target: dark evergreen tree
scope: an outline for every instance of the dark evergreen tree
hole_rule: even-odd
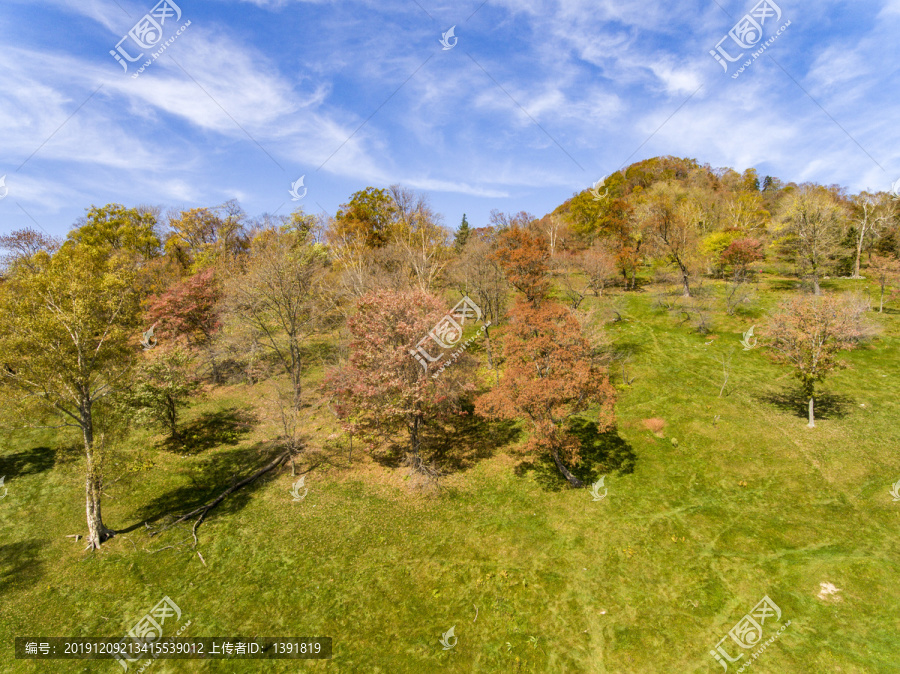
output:
[[[462,220],[455,236],[455,247],[457,251],[462,250],[468,240],[471,233],[471,230],[465,214],[463,214]]]

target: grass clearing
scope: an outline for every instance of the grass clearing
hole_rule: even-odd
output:
[[[875,342],[843,356],[850,366],[827,380],[814,431],[808,428],[790,371],[771,362],[761,349],[743,351],[738,340],[774,301],[767,293],[756,311],[730,318],[717,311],[710,335],[698,334],[672,314],[655,308],[649,291],[620,295],[627,319],[608,328],[614,343],[633,350],[626,386],[616,368],[618,441],[598,447],[591,475],[606,474],[607,498],[595,503],[587,490],[569,490],[551,465],[530,462],[515,450],[521,435],[509,427],[479,427],[454,439],[467,457],[434,494],[409,489],[402,470],[355,449],[352,464],[327,407],[313,405],[304,427],[311,446],[306,499],[293,503],[289,467],[244,488],[212,512],[199,530],[199,553],[190,549],[190,524],[148,538],[143,522],[187,511],[266,462],[280,428],[276,411],[265,406],[264,385],[220,387],[185,415],[185,447],[169,447],[160,436],[139,429],[109,460],[104,520],[123,532],[92,554],[66,536],[84,530],[82,460],[70,437],[47,430],[5,434],[0,449],[0,475],[6,475],[7,498],[0,500],[0,658],[4,672],[50,671],[45,664],[12,659],[14,636],[121,636],[166,594],[192,623],[183,636],[332,636],[333,661],[156,661],[150,672],[358,671],[363,672],[712,672],[721,669],[708,652],[766,594],[792,623],[753,665],[756,672],[897,672],[900,553],[900,508],[888,491],[900,477],[899,327],[897,314],[873,315],[883,330]],[[118,664],[56,660],[52,672],[119,671]],[[732,351],[732,371],[721,398],[722,367],[715,356]],[[438,639],[454,626],[458,645],[443,651]],[[656,433],[646,426],[648,418],[666,422]],[[823,582],[841,590],[820,597]],[[314,371],[307,390],[322,377]]]

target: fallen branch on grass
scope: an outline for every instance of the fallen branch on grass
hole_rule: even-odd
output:
[[[192,548],[197,546],[198,540],[196,534],[197,529],[208,513],[230,495],[274,469],[284,464],[288,459],[292,458],[293,452],[289,449],[278,456],[268,464],[252,475],[236,483],[224,491],[212,501],[180,517],[170,524],[155,532],[150,532],[151,537],[195,516],[199,515],[192,528],[192,534],[194,541]],[[319,465],[317,464],[304,472],[310,472]]]

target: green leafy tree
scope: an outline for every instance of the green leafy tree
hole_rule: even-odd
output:
[[[157,218],[153,212],[147,209],[129,209],[120,204],[109,204],[102,207],[91,207],[79,225],[69,233],[68,240],[89,246],[136,254],[147,260],[159,256],[161,252],[161,243],[156,233]]]
[[[222,261],[231,260],[247,248],[247,238],[245,224],[245,214],[236,201],[232,200],[214,208],[195,208],[180,212],[177,216],[170,219],[169,225],[172,231],[166,241],[165,250],[180,261],[183,268],[194,273]]]
[[[368,187],[354,193],[348,203],[342,205],[335,215],[334,234],[338,239],[348,237],[364,241],[368,248],[379,248],[385,246],[390,239],[391,227],[396,210],[393,199],[387,190]]]
[[[177,423],[179,411],[196,395],[200,385],[199,380],[190,373],[190,354],[178,348],[162,350],[150,350],[147,361],[138,368],[136,381],[122,399],[127,406],[137,412],[138,422],[152,422],[160,425],[167,430],[171,439],[176,440],[180,437]]]
[[[135,287],[135,270],[125,257],[112,254],[108,247],[68,241],[57,253],[38,252],[28,265],[16,265],[0,288],[0,375],[5,411],[19,418],[42,419],[52,415],[62,419],[62,425],[75,427],[82,433],[86,462],[85,477],[88,547],[96,549],[116,532],[104,526],[101,513],[102,475],[102,442],[98,442],[113,416],[111,404],[129,377],[137,351],[139,300]]]

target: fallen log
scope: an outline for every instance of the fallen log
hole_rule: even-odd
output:
[[[285,463],[294,453],[289,449],[276,457],[276,458],[252,475],[236,483],[224,491],[212,501],[182,516],[164,528],[150,534],[152,536],[164,531],[199,514],[197,519],[192,528],[192,534],[194,541],[192,548],[197,546],[198,540],[196,534],[197,529],[209,512],[229,496],[243,487],[253,482],[265,474]],[[310,472],[319,465],[317,464],[304,472]]]

